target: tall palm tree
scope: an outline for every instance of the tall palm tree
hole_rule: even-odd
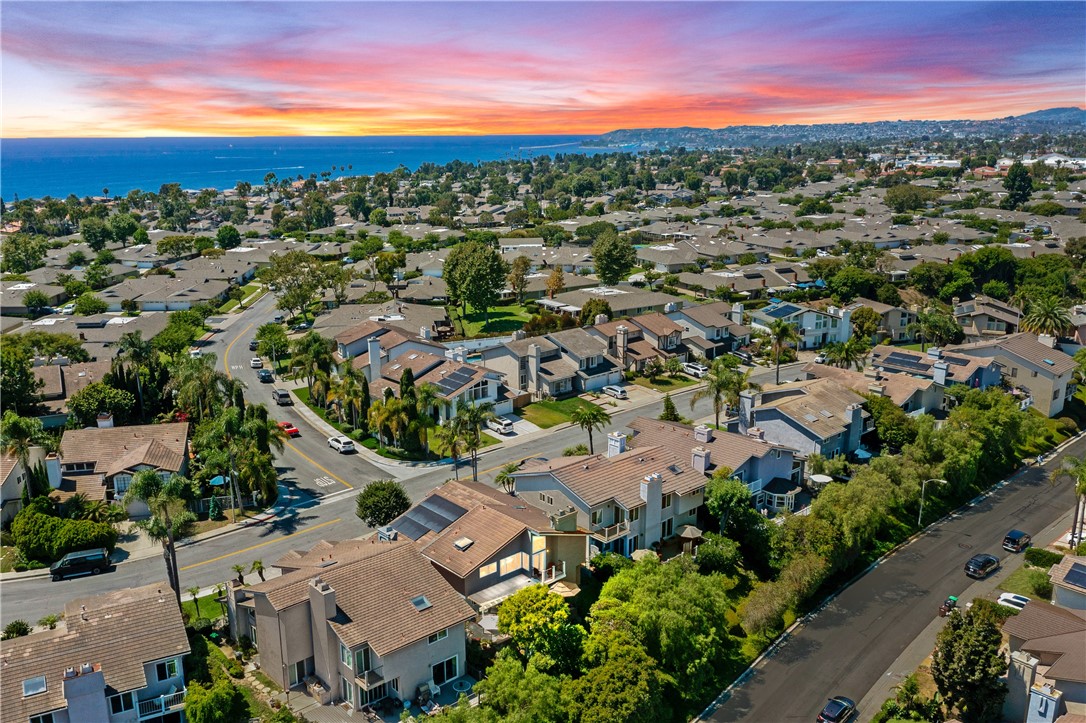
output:
[[[710,365],[709,371],[703,379],[705,386],[697,390],[692,396],[689,407],[693,409],[698,402],[704,399],[711,399],[714,411],[716,427],[720,427],[720,417],[726,405],[734,407],[738,405],[739,394],[744,390],[750,388],[760,388],[755,384],[750,382],[750,371],[743,373],[738,370],[727,366],[722,358],[716,358]]]
[[[516,462],[504,465],[495,477],[495,482],[502,486],[503,490],[508,493],[512,493],[515,487],[515,479],[514,474],[520,469]]]
[[[742,393],[747,390],[760,391],[762,386],[750,380],[754,369],[743,371],[737,368],[725,368],[727,372],[725,376],[725,389],[724,398],[727,406],[737,410],[739,406],[740,398]],[[719,427],[719,417],[716,425]]]
[[[1072,538],[1078,544],[1082,544],[1082,528],[1086,522],[1086,458],[1077,458],[1069,456],[1064,460],[1063,470],[1070,475],[1074,483],[1072,490],[1075,502],[1071,532]],[[1080,517],[1080,507],[1084,508]]]
[[[306,377],[307,388],[312,396],[314,382],[318,373],[331,374],[334,362],[332,355],[332,341],[324,338],[314,331],[310,331],[292,344],[292,365],[301,369],[301,373]]]
[[[176,405],[198,421],[215,416],[216,411],[224,405],[224,389],[230,386],[230,380],[224,373],[216,371],[214,367],[216,359],[215,354],[208,354],[197,358],[183,357],[175,361],[167,387],[168,391],[175,394]]]
[[[142,372],[145,367],[151,365],[156,358],[157,353],[149,340],[144,340],[140,331],[123,333],[118,341],[116,364],[129,364],[136,378],[137,394],[140,407],[140,419],[145,418],[145,406],[142,382]]]
[[[851,369],[854,365],[857,370],[862,370],[865,361],[870,352],[870,347],[867,341],[857,336],[852,336],[849,340],[843,343],[837,342],[826,347],[828,362],[832,360],[836,365],[846,369]]]
[[[493,403],[487,402],[479,404],[469,403],[459,405],[453,422],[458,428],[463,440],[463,449],[470,454],[471,458],[473,480],[478,482],[478,451],[482,446],[482,431],[487,421],[496,418]]]
[[[137,527],[146,532],[151,539],[162,544],[168,580],[180,609],[180,586],[175,543],[193,533],[196,516],[188,509],[187,502],[197,494],[194,484],[186,478],[174,474],[165,481],[155,469],[144,469],[135,474],[123,498],[125,508],[135,501],[145,502],[150,512],[150,517],[135,523]]]
[[[387,430],[393,446],[398,446],[399,440],[409,421],[407,411],[402,400],[395,397],[391,397],[374,402],[370,407],[369,420],[371,425],[377,433],[379,443],[385,444],[384,435]]]
[[[570,421],[588,432],[590,454],[594,454],[593,430],[601,431],[605,426],[611,422],[611,416],[601,408],[593,404],[588,404],[574,409],[570,416]]]
[[[428,457],[430,449],[429,437],[430,431],[439,425],[439,409],[443,409],[449,406],[448,400],[442,396],[440,388],[432,383],[424,383],[415,387],[416,416],[415,424],[420,440]]]
[[[435,430],[433,435],[436,443],[442,447],[453,461],[454,473],[455,480],[458,480],[458,469],[460,456],[463,451],[463,440],[459,429],[454,420],[449,420],[443,425],[438,426]]]
[[[768,325],[775,360],[776,372],[776,384],[780,385],[779,373],[781,352],[792,343],[796,343],[800,340],[800,336],[795,327],[784,319],[776,319]]]
[[[1068,311],[1057,297],[1051,296],[1034,301],[1029,304],[1020,324],[1022,330],[1037,334],[1047,334],[1055,337],[1059,337],[1068,331],[1072,326]]]
[[[192,586],[186,589],[192,598],[196,611],[196,617],[198,618],[202,617],[200,614],[199,601],[199,597],[198,597],[200,589],[199,586]]]

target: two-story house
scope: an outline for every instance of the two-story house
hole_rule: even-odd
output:
[[[1027,402],[1045,415],[1051,417],[1059,415],[1066,401],[1072,397],[1077,388],[1074,377],[1077,366],[1073,358],[1052,346],[1052,337],[1044,337],[1050,343],[1042,343],[1036,335],[1025,333],[1017,333],[995,339],[948,347],[949,352],[962,352],[975,357],[984,357],[995,360],[1001,368],[1003,378],[1014,388],[1018,390],[1025,406]]]
[[[1079,719],[1086,710],[1086,657],[1083,653],[1083,641],[1086,636],[1086,615],[1082,610],[1068,609],[1055,604],[1031,601],[1017,614],[1009,616],[1001,627],[1010,652],[1010,660],[1006,678],[1007,692],[1002,711],[1002,721],[1061,721]],[[1065,714],[1078,714],[1073,717]]]
[[[62,480],[55,496],[62,501],[76,493],[81,493],[91,500],[118,501],[122,499],[136,473],[145,469],[154,469],[165,479],[174,474],[185,474],[188,462],[188,422],[114,427],[111,416],[104,415],[99,418],[97,428],[66,430],[61,440],[60,451]],[[149,514],[146,504],[134,501],[128,508],[129,516],[138,518]]]
[[[857,296],[847,307],[849,311],[854,312],[860,308],[869,308],[880,315],[880,324],[872,341],[881,341],[887,339],[893,342],[902,342],[911,340],[914,336],[909,330],[910,325],[916,321],[916,314],[904,308]]]
[[[862,434],[867,431],[870,416],[863,408],[864,397],[831,379],[814,379],[783,384],[768,391],[743,391],[740,396],[740,407],[736,424],[737,432],[795,449],[804,453],[818,453],[825,457],[851,454],[860,448]]]
[[[488,485],[470,482],[447,482],[388,525],[391,530],[412,540],[451,586],[481,612],[491,610],[516,591],[533,584],[553,584],[566,578],[575,579],[579,567],[588,561],[587,533],[570,524],[563,524],[563,515],[549,516],[536,505]]]
[[[284,574],[249,587],[230,584],[228,600],[232,636],[248,635],[260,649],[262,671],[285,689],[303,687],[323,703],[342,702],[352,711],[384,699],[414,700],[421,685],[435,693],[464,674],[466,662],[466,624],[476,613],[446,581],[410,539],[384,540],[375,535],[363,540],[321,543],[307,553],[290,553],[275,564]]]
[[[663,314],[655,313],[593,325],[584,329],[589,335],[606,341],[608,355],[617,360],[622,369],[640,371],[652,360],[664,362],[673,357],[685,362],[689,350],[683,342],[683,328]]]
[[[593,390],[622,381],[622,368],[615,357],[608,352],[608,341],[579,327],[536,337],[524,338],[523,333],[515,334],[512,341],[480,352],[482,366],[497,373],[508,387],[530,393],[536,399],[559,397]]]
[[[1008,303],[982,295],[977,295],[974,299],[963,301],[953,298],[953,316],[961,327],[967,338],[981,338],[1011,334],[1017,332],[1021,319],[1021,311]]]
[[[972,388],[982,389],[1001,383],[1001,371],[997,362],[991,359],[964,353],[952,353],[939,347],[929,347],[926,352],[882,345],[878,345],[872,349],[868,367],[875,368],[891,376],[902,375],[930,380],[944,389],[955,384],[963,384]]]
[[[97,596],[74,599],[66,605],[63,618],[56,628],[0,642],[0,700],[0,723],[171,723],[181,720],[186,692],[183,659],[191,650],[181,613],[166,581],[135,588],[127,588]]]
[[[805,365],[803,369],[807,379],[831,379],[863,395],[875,395],[889,398],[906,413],[914,415],[937,412],[946,409],[945,387],[935,383],[932,379],[906,374],[885,373],[876,367],[868,366],[862,372],[830,365],[811,362]]]
[[[333,359],[342,367],[349,363],[352,368],[363,371],[367,379],[372,382],[377,378],[375,374],[388,360],[410,352],[423,352],[440,356],[447,350],[444,346],[431,341],[432,330],[420,327],[418,335],[412,335],[404,329],[387,323],[373,320],[366,320],[338,333],[333,337],[336,345]],[[370,365],[373,359],[379,359],[377,366]]]
[[[831,307],[823,311],[798,303],[775,301],[768,306],[750,312],[751,325],[767,333],[773,322],[784,320],[795,328],[800,338],[799,349],[813,349],[820,348],[831,342],[847,342],[851,335],[850,310]]]
[[[701,356],[710,360],[735,349],[748,345],[750,340],[750,328],[742,324],[743,304],[732,305],[722,301],[682,309],[666,314],[669,318],[683,327],[683,340],[692,354]]]
[[[604,386],[621,382],[623,370],[607,352],[606,343],[580,327],[547,334],[545,338],[556,345],[562,357],[575,368],[574,384],[573,391],[578,393],[596,390]]]
[[[450,352],[451,356],[440,356],[424,351],[406,351],[385,363],[370,384],[371,399],[380,399],[388,388],[393,394],[398,396],[401,380],[405,371],[411,369],[416,386],[432,383],[437,389],[438,396],[444,403],[436,406],[431,412],[440,424],[456,415],[458,409],[464,405],[493,404],[495,413],[500,415],[512,412],[512,401],[498,373],[475,364],[465,362],[462,351]],[[370,364],[369,369],[372,374],[373,368]]]

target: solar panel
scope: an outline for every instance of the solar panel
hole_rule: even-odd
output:
[[[418,540],[428,532],[429,528],[411,519],[406,514],[392,522],[390,526],[399,533],[413,540]]]
[[[451,522],[457,520],[468,511],[464,508],[438,494],[434,494],[424,500],[422,505],[433,509]]]
[[[799,307],[789,304],[784,304],[774,308],[767,308],[764,313],[771,317],[779,319],[790,315],[800,310]]]
[[[444,378],[435,383],[443,394],[447,396],[451,394],[461,387],[462,385],[454,383],[451,379]]]
[[[1065,582],[1080,588],[1086,590],[1086,565],[1077,562],[1072,564],[1071,568],[1066,574],[1064,578]]]
[[[965,366],[969,364],[969,360],[963,358],[955,357],[944,356],[942,361],[946,361],[949,364],[959,366]]]

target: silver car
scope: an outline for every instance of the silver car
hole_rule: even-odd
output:
[[[626,390],[619,386],[615,385],[609,385],[602,387],[601,391],[605,394],[617,399],[627,399],[628,397]]]

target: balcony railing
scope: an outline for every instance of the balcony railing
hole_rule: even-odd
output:
[[[141,700],[138,704],[139,718],[142,719],[160,716],[180,708],[184,705],[186,690],[182,690],[177,692],[146,700]]]
[[[541,570],[533,568],[532,575],[533,578],[544,584],[551,584],[566,577],[566,569],[565,560]]]
[[[629,530],[629,526],[628,521],[623,521],[616,524],[604,527],[599,525],[592,527],[592,536],[603,542],[609,542],[613,540],[626,535]]]
[[[384,681],[383,672],[383,666],[379,666],[366,671],[358,673],[355,677],[358,684],[365,690],[370,690],[379,685]]]

